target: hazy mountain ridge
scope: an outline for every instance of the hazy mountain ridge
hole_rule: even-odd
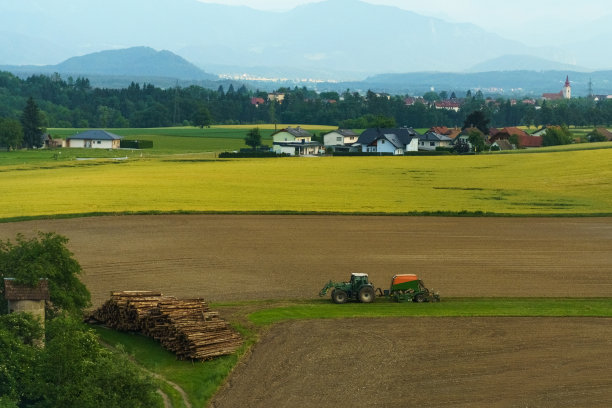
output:
[[[75,2],[71,0],[49,0],[54,6],[43,6],[36,0],[21,0],[17,3],[3,2],[0,6],[0,22],[5,32],[45,40],[47,48],[56,46],[60,60],[91,52],[145,45],[157,49],[170,50],[212,73],[210,67],[233,67],[247,73],[250,67],[256,67],[265,75],[264,67],[270,67],[270,73],[275,73],[275,67],[284,67],[305,73],[311,72],[320,79],[357,79],[382,72],[463,71],[481,62],[509,54],[535,55],[544,58],[570,61],[576,59],[560,48],[533,48],[486,31],[472,24],[453,23],[389,6],[378,6],[354,0],[330,0],[304,5],[287,12],[266,12],[243,7],[201,3],[195,0],[158,0],[153,3],[146,0],[91,2]],[[23,64],[23,55],[5,50],[0,53],[0,63]],[[29,22],[26,27],[18,22],[25,20]],[[47,52],[39,54],[41,59],[46,58]]]
[[[108,50],[70,58],[56,65],[36,66],[0,66],[0,69],[21,74],[27,73],[38,74],[58,73],[64,76],[69,75],[75,76],[98,77],[102,76],[115,77],[133,77],[138,83],[141,78],[158,79],[176,79],[194,81],[217,80],[217,76],[205,72],[183,58],[168,51],[157,51],[148,47],[133,47],[128,49],[116,50]]]

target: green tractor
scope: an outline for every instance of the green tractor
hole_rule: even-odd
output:
[[[349,282],[334,282],[330,280],[319,292],[319,296],[325,296],[329,289],[333,289],[331,295],[332,301],[337,304],[343,304],[350,300],[357,301],[364,303],[370,303],[375,300],[376,295],[400,302],[414,302],[418,303],[427,302],[439,302],[440,298],[439,294],[425,287],[423,281],[413,274],[402,274],[394,275],[391,281],[390,289],[373,288],[375,287],[368,279],[368,274],[362,273],[352,273],[351,278]]]
[[[319,296],[325,296],[328,290],[332,288],[331,298],[334,303],[339,304],[345,303],[349,300],[358,301],[362,303],[369,303],[373,302],[376,296],[375,289],[372,283],[368,279],[368,274],[362,273],[352,273],[351,278],[349,282],[334,282],[330,280],[319,292]]]

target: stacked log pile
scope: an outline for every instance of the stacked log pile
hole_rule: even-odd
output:
[[[140,291],[111,292],[111,298],[91,314],[90,318],[117,330],[128,331],[137,331],[157,340],[167,349],[173,352],[181,359],[193,359],[204,360],[233,353],[242,345],[242,338],[215,311],[211,311],[207,303],[201,299],[180,300],[173,297],[163,296],[160,292]]]

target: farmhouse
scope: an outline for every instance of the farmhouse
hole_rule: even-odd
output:
[[[66,141],[67,147],[76,148],[93,148],[112,149],[116,149],[120,147],[121,136],[102,130],[88,130],[67,138]]]
[[[428,132],[423,135],[419,137],[418,146],[419,150],[433,151],[440,147],[450,147],[452,140],[450,137],[433,132]]]
[[[313,142],[311,134],[299,126],[295,127],[297,128],[289,127],[278,131],[272,135],[273,141],[273,145],[272,150],[277,153],[282,153],[292,155],[318,155],[322,153],[322,145],[318,142]]]
[[[495,131],[490,134],[490,143],[493,143],[498,140],[509,140],[511,136],[515,135],[518,141],[518,146],[515,148],[527,148],[542,147],[542,137],[530,135],[518,128],[514,127],[506,127],[499,130],[495,129]]]
[[[350,146],[357,142],[359,136],[351,130],[345,129],[339,129],[328,133],[324,135],[324,146],[333,148],[335,150],[350,150]]]
[[[418,141],[419,135],[413,128],[371,128],[365,130],[359,137],[357,141],[353,146],[358,148],[361,147],[361,152],[382,153],[390,153],[396,155],[402,155],[408,151],[418,151]]]

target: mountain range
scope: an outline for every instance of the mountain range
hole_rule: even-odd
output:
[[[603,53],[586,55],[590,43],[603,45],[607,42],[602,26],[583,28],[575,46],[566,42],[562,47],[531,47],[520,42],[507,39],[472,24],[454,23],[389,6],[374,5],[356,0],[330,0],[299,6],[287,12],[270,12],[243,7],[204,3],[194,0],[107,0],[103,2],[64,0],[22,0],[0,2],[0,65],[55,65],[71,57],[99,51],[144,46],[173,52],[208,72],[233,76],[246,74],[264,77],[313,78],[328,80],[357,80],[376,74],[426,71],[461,72],[477,69],[508,69],[506,55],[532,57],[530,69],[565,69],[572,67],[577,71],[612,68],[612,58]]]
[[[70,58],[58,64],[41,66],[35,65],[13,66],[0,66],[1,69],[22,74],[43,74],[58,73],[64,76],[124,77],[127,79],[132,78],[139,82],[156,82],[145,80],[164,78],[191,81],[218,80],[218,76],[206,72],[179,56],[167,50],[157,51],[149,47],[133,47],[128,49],[108,50]]]

